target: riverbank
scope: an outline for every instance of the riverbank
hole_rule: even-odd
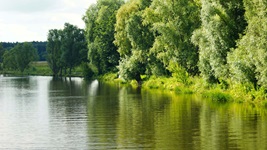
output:
[[[153,76],[148,78],[144,76],[142,82],[141,87],[145,89],[151,89],[168,91],[173,93],[182,95],[183,94],[195,94],[201,97],[209,99],[216,102],[224,103],[228,102],[241,103],[247,103],[259,107],[267,107],[267,97],[266,90],[262,88],[256,90],[253,86],[249,84],[245,85],[239,84],[235,84],[230,81],[223,81],[219,84],[208,84],[204,82],[204,80],[199,77],[189,77],[185,80],[181,81],[181,80],[174,77],[157,77]],[[116,74],[109,73],[101,77],[100,76],[100,80],[106,82],[114,82],[122,84],[129,84],[136,88],[139,84],[135,81],[126,81],[118,78]]]
[[[208,84],[204,82],[202,78],[198,77],[187,77],[183,79],[172,77],[157,77],[153,76],[148,78],[147,76],[142,76],[142,80],[141,86],[137,81],[131,80],[133,81],[127,81],[120,79],[116,73],[109,73],[102,76],[97,77],[100,81],[117,83],[125,85],[130,85],[133,87],[138,87],[140,86],[145,89],[158,90],[162,90],[171,92],[177,94],[195,94],[200,96],[204,98],[207,98],[213,101],[225,103],[226,102],[244,103],[248,103],[257,106],[263,107],[267,107],[267,97],[266,90],[262,88],[254,89],[253,85],[235,84],[230,81],[223,81],[219,84]],[[18,71],[0,71],[0,74],[25,75],[33,75],[48,76],[52,76],[52,72],[47,63],[48,62],[34,62],[29,65],[31,66],[22,73]],[[73,71],[71,75],[73,77],[83,77],[82,68],[77,66]],[[69,76],[68,74],[63,76]]]
[[[5,74],[20,75],[31,75],[48,76],[52,76],[53,74],[47,62],[45,61],[40,61],[36,62],[32,62],[28,68],[22,73],[20,71],[14,70],[0,70],[0,74]],[[81,67],[77,67],[75,68],[74,68],[71,75],[65,74],[62,75],[64,76],[81,77],[83,76],[83,75]]]

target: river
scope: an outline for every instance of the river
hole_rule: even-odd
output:
[[[173,94],[160,91],[137,89],[120,85],[116,85],[101,83],[96,80],[87,82],[80,78],[74,78],[54,79],[51,77],[10,77],[1,75],[0,78],[0,149],[98,149],[102,150],[107,149],[149,149],[170,150],[174,149],[185,150],[213,150],[241,149],[262,150],[267,149],[267,121],[266,110],[243,104],[219,103],[211,102],[200,97],[192,95],[182,95],[178,96]]]

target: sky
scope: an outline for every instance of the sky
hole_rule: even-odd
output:
[[[64,23],[68,22],[69,23],[77,26],[84,29],[85,25],[82,18],[87,10],[91,4],[96,3],[96,0],[0,0],[0,42],[19,42],[42,41],[46,41],[48,32],[51,29],[61,29],[64,27]]]

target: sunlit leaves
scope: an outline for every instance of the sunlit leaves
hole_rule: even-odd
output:
[[[86,29],[85,28],[86,33],[86,37],[89,51],[88,52],[88,56],[89,62],[91,67],[98,68],[93,70],[95,74],[101,73],[100,74],[106,73],[110,71],[114,71],[119,62],[119,55],[117,51],[117,47],[113,44],[115,29],[114,25],[116,22],[116,13],[117,11],[123,3],[123,0],[98,0],[96,5],[91,5],[88,9],[83,19],[85,21]]]
[[[245,7],[246,11],[245,15],[248,23],[247,29],[244,36],[239,40],[238,44],[238,48],[234,51],[233,51],[229,57],[229,63],[231,68],[232,78],[237,81],[242,83],[247,82],[253,83],[255,87],[259,86],[267,87],[267,43],[267,4],[265,1],[257,0],[244,0]]]
[[[141,78],[140,75],[145,74],[149,67],[150,60],[149,59],[149,50],[153,43],[154,37],[150,29],[149,25],[143,24],[143,19],[142,15],[145,8],[149,6],[150,2],[143,0],[132,0],[123,5],[118,11],[116,18],[117,18],[115,29],[116,30],[115,39],[114,43],[118,46],[118,52],[120,53],[121,59],[119,66],[119,74],[125,79],[134,79],[140,82]]]
[[[239,38],[239,34],[243,34],[242,33],[246,25],[244,18],[244,13],[242,0],[225,1],[217,0],[213,1],[207,0],[201,0],[201,18],[202,24],[201,28],[195,31],[192,40],[194,44],[198,46],[200,51],[199,54],[199,68],[204,79],[209,82],[217,82],[221,78],[227,78],[228,74],[227,55],[231,48],[235,48],[236,44],[235,41]]]
[[[153,33],[156,37],[151,52],[163,63],[165,67],[168,67],[170,60],[175,62],[184,68],[191,74],[194,75],[198,72],[197,66],[198,54],[197,49],[190,41],[192,33],[199,25],[199,11],[197,6],[194,1],[178,0],[170,0],[164,1],[158,0],[154,0],[149,8],[146,9],[144,15],[145,19],[144,22],[146,24],[151,24]]]

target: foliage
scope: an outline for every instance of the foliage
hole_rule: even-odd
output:
[[[84,62],[81,64],[83,77],[86,79],[92,79],[94,75],[94,73],[92,69],[91,68],[88,63]]]
[[[215,90],[217,89],[213,90],[203,93],[203,97],[210,99],[213,101],[223,103],[228,102],[232,100],[232,98],[228,93],[222,92],[219,90]]]
[[[15,53],[16,53],[14,49],[10,49],[12,50],[6,51],[4,52],[3,59],[3,68],[6,70],[17,70],[17,65],[15,59]]]
[[[38,53],[39,61],[45,61],[46,59],[46,46],[47,42],[43,41],[44,42],[40,41],[33,41],[28,43],[32,43],[34,48],[36,48]],[[4,48],[4,49],[9,50],[13,48],[17,45],[19,44],[23,44],[24,43],[14,42],[0,42]]]
[[[60,70],[60,75],[62,75],[62,69],[69,69],[69,75],[71,75],[71,72],[73,68],[79,65],[83,62],[87,62],[87,53],[85,37],[83,29],[80,29],[76,26],[72,25],[68,23],[65,23],[64,28],[63,30],[59,30],[55,29],[49,31],[47,39],[48,43],[47,44],[47,57],[49,65],[53,72],[53,76],[57,76]]]
[[[63,66],[62,65],[61,59],[60,59],[62,54],[61,47],[61,32],[63,31],[55,29],[51,29],[50,31],[49,29],[47,40],[47,49],[46,47],[47,53],[47,61],[53,73],[53,76],[57,76],[58,73]]]
[[[144,15],[145,19],[143,24],[148,24],[152,26],[151,29],[156,37],[152,47],[150,51],[156,58],[158,60],[165,66],[161,69],[165,69],[170,65],[170,61],[176,62],[180,66],[186,69],[189,74],[194,75],[198,74],[197,61],[198,63],[198,49],[192,44],[191,40],[191,36],[194,30],[200,26],[199,9],[195,1],[191,0],[169,0],[165,1],[159,0],[154,0],[150,6],[150,7],[145,10]]]
[[[141,80],[141,73],[145,72],[143,65],[144,64],[139,61],[141,60],[139,60],[142,54],[142,52],[140,51],[135,51],[132,57],[128,57],[124,58],[120,61],[120,64],[118,68],[119,70],[119,74],[121,77],[122,78],[127,80],[131,80],[133,79],[138,81],[139,83]]]
[[[123,5],[118,11],[117,16],[116,15],[117,21],[115,27],[116,32],[115,37],[114,43],[118,46],[118,51],[120,55],[121,60],[119,64],[119,73],[121,77],[127,80],[135,80],[139,82],[141,81],[141,75],[146,73],[150,74],[149,71],[149,65],[153,63],[149,59],[149,50],[153,43],[154,39],[153,33],[148,29],[150,29],[149,25],[143,25],[143,19],[142,15],[144,11],[144,9],[150,5],[151,1],[139,0],[132,0]]]
[[[62,31],[61,40],[61,52],[62,50],[61,60],[63,63],[63,67],[68,68],[69,68],[69,74],[71,74],[72,69],[77,66],[79,65],[87,59],[86,56],[87,51],[86,47],[86,43],[83,29],[80,29],[76,26],[72,25],[68,23],[65,23],[64,28]]]
[[[88,52],[88,58],[90,65],[93,65],[98,70],[94,73],[104,74],[110,71],[114,71],[119,62],[119,55],[117,51],[117,47],[113,44],[114,38],[114,25],[116,22],[116,12],[123,3],[123,0],[98,0],[96,5],[91,5],[88,9],[83,19],[86,25],[86,30],[85,28],[87,42],[89,51]]]
[[[195,45],[199,46],[199,68],[201,72],[202,77],[207,81],[213,83],[218,82],[220,78],[227,78],[228,74],[227,55],[231,48],[235,48],[236,44],[236,40],[239,38],[239,34],[241,34],[246,26],[246,23],[244,19],[244,10],[242,0],[222,1],[224,0],[209,1],[211,0],[200,0],[202,8],[201,9],[201,18],[202,24],[200,28],[194,32],[192,39]]]
[[[168,71],[169,69],[171,73],[172,71],[172,76],[178,80],[178,82],[180,82],[184,84],[184,85],[188,85],[189,83],[189,75],[185,69],[186,68],[184,68],[180,66],[176,63],[174,62],[170,62],[168,69]]]
[[[3,58],[4,58],[3,63],[5,69],[18,70],[21,72],[22,72],[27,68],[29,67],[30,62],[38,60],[38,57],[37,50],[33,47],[34,46],[30,43],[25,42],[25,43],[17,45],[12,49],[8,51],[5,52]]]
[[[229,62],[233,79],[235,81],[239,83],[244,83],[248,82],[253,84],[255,89],[259,87],[257,86],[261,86],[267,88],[267,43],[267,23],[266,25],[267,19],[267,4],[265,1],[257,0],[248,1],[250,0],[244,0],[245,9],[246,11],[245,15],[248,25],[245,34],[238,42],[238,48],[232,52],[229,58]]]
[[[5,50],[1,43],[0,44],[0,63],[4,62],[3,61],[3,57]]]

